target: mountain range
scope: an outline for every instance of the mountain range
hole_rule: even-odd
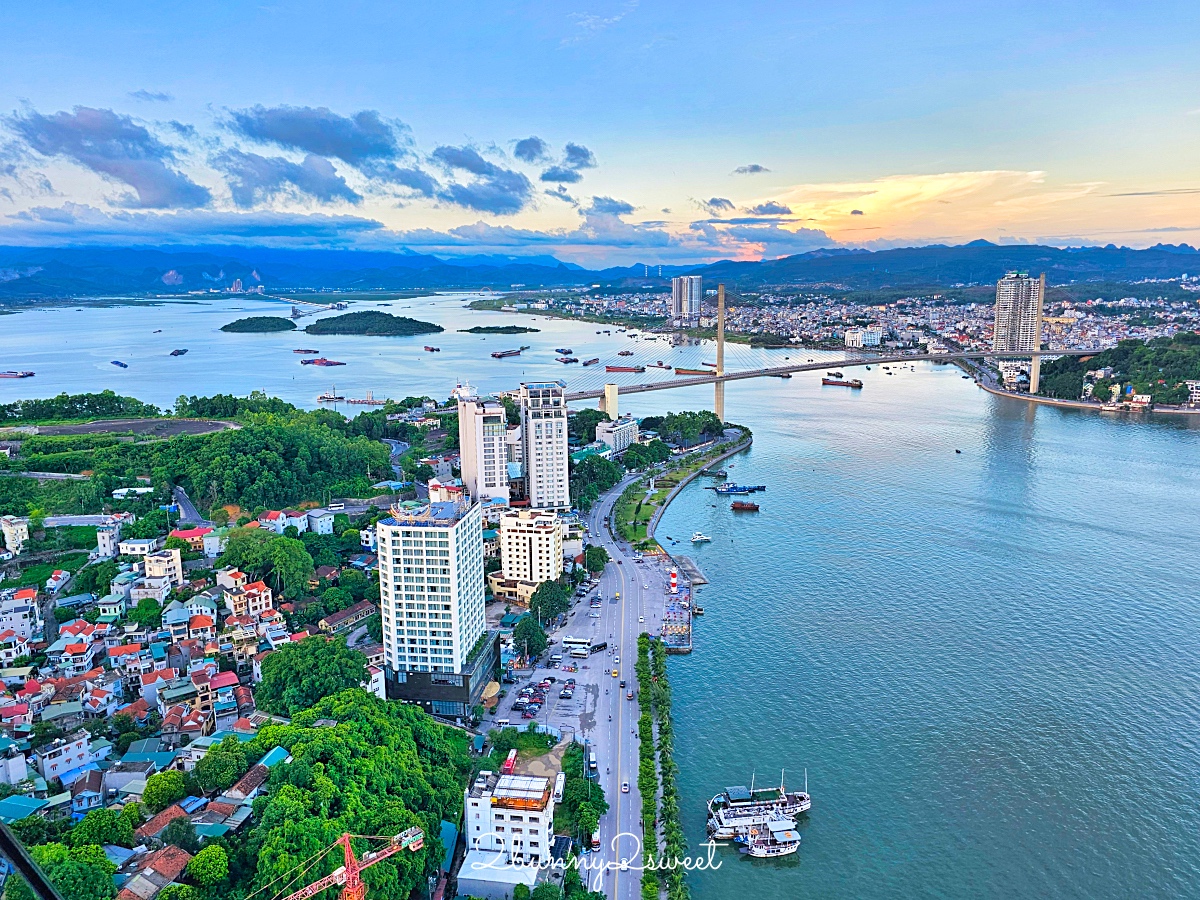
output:
[[[266,290],[322,289],[343,290],[393,290],[423,288],[490,288],[500,290],[599,284],[619,288],[664,288],[672,275],[693,274],[741,288],[820,285],[867,289],[943,286],[993,282],[1007,271],[1045,272],[1050,283],[1176,278],[1185,273],[1200,274],[1200,251],[1187,245],[1160,245],[1140,250],[1114,246],[1063,248],[1035,245],[997,245],[983,240],[959,246],[936,245],[882,250],[828,248],[773,260],[717,262],[698,266],[639,265],[590,270],[547,256],[528,257],[484,255],[449,259],[405,251],[307,250],[228,246],[111,249],[86,247],[48,248],[0,247],[0,299],[81,297],[111,295],[146,295],[229,288],[238,278],[246,288],[262,284]]]

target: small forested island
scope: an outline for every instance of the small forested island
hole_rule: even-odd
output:
[[[222,326],[221,331],[235,333],[269,333],[290,331],[296,329],[296,324],[289,319],[275,316],[254,316],[240,319]]]
[[[1171,337],[1155,338],[1147,342],[1136,339],[1122,340],[1114,347],[1089,357],[1060,357],[1042,366],[1040,395],[1069,400],[1090,399],[1108,402],[1115,384],[1132,385],[1134,394],[1149,394],[1155,404],[1178,404],[1187,402],[1189,394],[1187,380],[1200,380],[1200,333],[1180,332]]]
[[[535,333],[540,331],[540,329],[513,325],[507,325],[503,326],[477,326],[467,329],[459,329],[459,333],[482,334],[511,335],[529,333]]]
[[[359,311],[315,321],[305,329],[306,333],[317,335],[359,335],[382,336],[406,336],[439,333],[445,330],[440,325],[377,311]]]

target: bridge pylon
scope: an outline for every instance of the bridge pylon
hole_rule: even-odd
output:
[[[724,375],[725,323],[725,284],[718,284],[716,354],[716,368],[715,373],[718,377]],[[718,380],[714,385],[714,413],[723,424],[725,420],[725,384],[724,380]]]

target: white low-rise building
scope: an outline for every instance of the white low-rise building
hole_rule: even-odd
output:
[[[637,421],[631,417],[598,423],[595,431],[597,440],[601,442],[614,454],[619,454],[627,448],[638,441],[639,434]]]
[[[162,545],[161,539],[157,538],[134,538],[126,540],[122,540],[118,547],[120,555],[133,556],[144,556],[158,550]]]
[[[481,773],[465,793],[465,825],[468,850],[493,851],[507,854],[509,859],[530,862],[547,861],[552,848],[554,804],[551,780],[545,777],[518,775],[500,775],[486,771]]]
[[[3,536],[5,547],[15,555],[21,553],[25,543],[29,542],[29,535],[28,520],[10,515],[0,516],[0,532]]]

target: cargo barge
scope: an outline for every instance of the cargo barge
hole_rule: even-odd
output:
[[[695,369],[679,367],[674,367],[674,374],[681,376],[714,376],[717,374],[714,371],[705,369]]]
[[[320,357],[313,359],[307,359],[301,360],[301,365],[312,365],[324,367],[343,366],[347,363]]]
[[[518,356],[522,353],[522,350],[518,349],[517,350],[495,351],[491,353],[492,358],[500,359]]]
[[[856,379],[846,379],[822,377],[822,385],[829,386],[837,386],[848,387],[854,389],[861,389],[863,386],[863,381]]]
[[[641,373],[645,372],[645,366],[622,366],[606,365],[606,372],[620,372]]]
[[[35,376],[35,372],[31,371],[6,371],[4,372],[0,372],[0,378],[26,378]]]

